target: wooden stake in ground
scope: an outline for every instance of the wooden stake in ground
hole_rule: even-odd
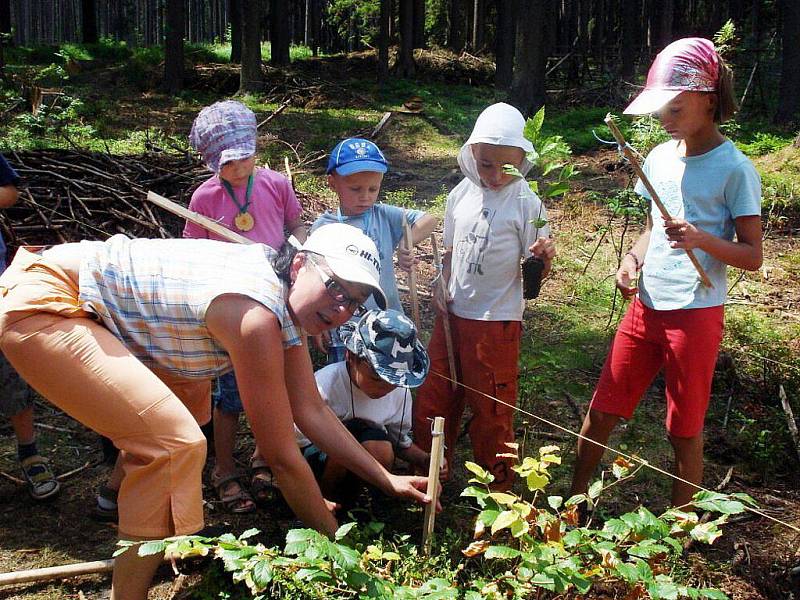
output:
[[[170,212],[202,227],[232,242],[246,244],[253,244],[253,241],[230,230],[219,223],[205,216],[190,210],[152,191],[148,191],[147,200]]]
[[[666,219],[671,218],[671,216],[644,172],[641,167],[635,154],[632,149],[627,143],[624,137],[614,121],[612,116],[609,112],[604,120],[615,139],[619,147],[629,162],[647,190],[662,215]],[[703,284],[710,288],[714,287],[711,281],[694,253],[691,249],[686,249],[686,253],[696,270]]]
[[[444,333],[451,379],[451,388],[454,392],[457,388],[457,376],[452,338],[449,317],[449,313],[441,315]],[[447,298],[447,288],[444,279],[443,272],[443,268],[435,235],[431,235],[431,240],[435,266],[439,272],[438,281],[438,285],[443,298]],[[435,298],[435,289],[432,292]]]
[[[430,457],[427,492],[432,501],[425,507],[423,536],[422,540],[424,555],[430,555],[436,510],[440,489],[439,473],[444,456],[444,417],[435,417],[432,428],[432,441]]]
[[[404,210],[402,217],[403,233],[403,240],[404,248],[410,252],[412,261],[411,268],[408,274],[408,284],[410,295],[412,311],[412,317],[418,332],[421,332],[421,325],[417,285],[416,270],[413,262],[414,254],[413,235]]]

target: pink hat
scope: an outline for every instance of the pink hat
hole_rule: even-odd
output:
[[[719,58],[712,42],[703,38],[683,38],[668,45],[656,57],[648,73],[647,81],[644,90],[629,104],[623,113],[638,115],[656,112],[683,91],[713,92],[717,90],[717,84],[719,73]]]

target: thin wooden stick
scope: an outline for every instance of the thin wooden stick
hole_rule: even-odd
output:
[[[432,442],[430,456],[427,493],[432,501],[425,506],[423,536],[422,540],[424,555],[430,555],[437,504],[441,486],[440,487],[439,474],[444,454],[444,417],[435,417],[432,428]]]
[[[783,410],[785,414],[788,428],[795,445],[795,451],[800,459],[800,435],[791,406],[788,401],[783,385],[779,385],[779,396]]]
[[[22,583],[41,582],[56,579],[60,579],[84,575],[104,573],[112,571],[114,566],[114,559],[95,561],[71,564],[37,569],[33,569],[0,574],[0,587],[22,584]]]
[[[251,244],[256,243],[251,240],[232,231],[219,223],[186,208],[152,191],[148,191],[147,200],[170,212],[202,227],[232,242],[244,244]]]
[[[641,167],[635,154],[632,149],[627,143],[624,137],[614,121],[612,116],[609,112],[604,120],[619,146],[650,195],[653,201],[665,219],[671,218],[670,214],[658,195],[658,194]],[[695,255],[692,249],[685,249],[686,253],[697,271],[702,283],[709,288],[714,288],[713,284]]]
[[[371,133],[369,137],[373,139],[378,136],[389,120],[392,115],[392,112],[385,112],[381,119]]]
[[[441,314],[443,328],[445,336],[445,341],[448,357],[448,362],[450,371],[451,389],[456,392],[458,386],[455,359],[449,317],[449,313]],[[439,280],[439,287],[443,298],[447,298],[447,290],[443,275],[443,268],[435,235],[431,234],[431,240],[434,259],[434,263],[440,271]]]
[[[403,241],[405,249],[410,252],[412,262],[410,270],[408,273],[408,284],[410,295],[412,313],[412,317],[418,332],[421,331],[421,325],[416,272],[414,262],[414,253],[413,236],[405,210],[402,217],[403,233]]]
[[[289,160],[288,156],[284,156],[284,163],[286,174],[292,188],[294,190],[294,177],[291,169]]]

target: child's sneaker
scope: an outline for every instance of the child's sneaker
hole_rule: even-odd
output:
[[[27,484],[29,493],[32,498],[37,501],[41,501],[55,497],[60,491],[60,484],[50,468],[46,459],[38,454],[23,459],[20,464],[23,476]]]
[[[92,517],[96,520],[102,522],[118,522],[118,509],[117,502],[118,492],[102,484],[98,492],[95,505],[92,511]]]

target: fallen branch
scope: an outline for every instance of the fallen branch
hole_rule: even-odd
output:
[[[788,428],[792,437],[799,460],[800,458],[800,435],[791,406],[788,401],[783,385],[779,385],[779,396],[783,410],[785,414]]]

